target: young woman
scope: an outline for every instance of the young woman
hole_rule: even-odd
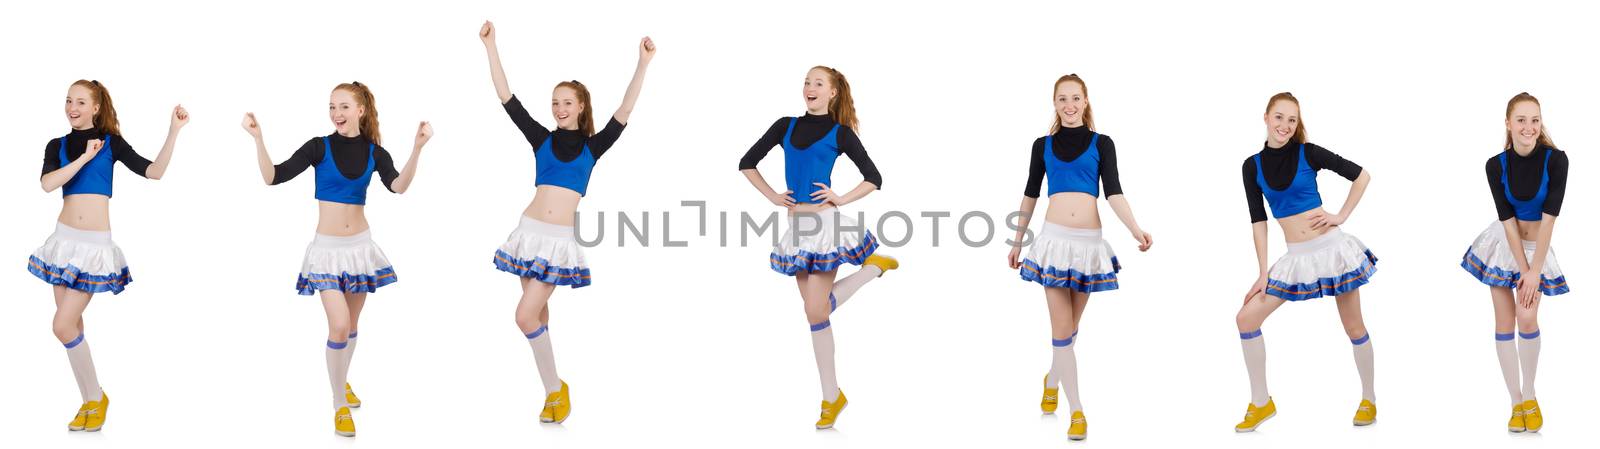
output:
[[[1018,269],[1023,280],[1041,284],[1044,288],[1051,324],[1053,349],[1051,368],[1045,377],[1041,410],[1050,415],[1058,408],[1058,387],[1065,387],[1071,413],[1068,435],[1071,440],[1086,439],[1087,425],[1079,400],[1073,339],[1091,293],[1115,290],[1120,266],[1110,246],[1101,236],[1101,223],[1096,200],[1103,185],[1106,201],[1138,243],[1140,251],[1147,251],[1153,243],[1151,235],[1139,227],[1120,185],[1114,143],[1110,137],[1096,133],[1085,82],[1074,73],[1060,77],[1055,83],[1053,92],[1055,116],[1049,135],[1036,139],[1032,146],[1028,179],[1020,208],[1019,230],[1008,258],[1009,267]],[[1021,246],[1045,177],[1049,178],[1049,203],[1044,228],[1027,257],[1021,259]]]
[[[54,233],[29,258],[28,271],[52,286],[56,309],[52,322],[54,334],[65,347],[83,403],[68,427],[74,431],[99,431],[104,424],[109,404],[109,397],[102,391],[84,334],[83,314],[94,294],[108,292],[119,295],[132,280],[129,269],[121,251],[111,238],[109,209],[115,162],[120,162],[133,173],[154,180],[160,179],[169,165],[179,132],[190,117],[181,104],[173,109],[166,139],[154,163],[139,155],[121,135],[116,112],[106,87],[96,80],[78,80],[69,87],[65,102],[65,113],[71,130],[67,135],[50,141],[45,148],[40,183],[45,193],[63,189],[63,204]]]
[[[1340,318],[1352,345],[1363,393],[1353,421],[1354,426],[1367,426],[1376,420],[1372,344],[1361,316],[1359,288],[1367,283],[1375,270],[1376,257],[1355,237],[1340,230],[1362,197],[1372,177],[1364,168],[1306,140],[1306,131],[1298,100],[1290,92],[1275,94],[1268,103],[1264,118],[1268,134],[1263,150],[1243,161],[1243,181],[1251,218],[1260,275],[1245,295],[1244,303],[1236,318],[1253,397],[1242,422],[1235,426],[1237,432],[1252,432],[1264,421],[1275,416],[1276,408],[1267,391],[1265,372],[1265,351],[1261,327],[1266,318],[1286,301],[1299,301],[1334,296]],[[1326,168],[1353,182],[1339,214],[1325,212],[1316,181],[1317,171]],[[1267,210],[1263,205],[1263,196],[1284,233],[1289,252],[1267,268]]]
[[[1506,136],[1503,151],[1486,161],[1485,170],[1499,220],[1480,233],[1463,257],[1461,266],[1483,283],[1488,285],[1495,315],[1496,351],[1512,405],[1508,428],[1510,432],[1539,431],[1544,423],[1536,400],[1534,383],[1540,347],[1540,334],[1537,318],[1541,295],[1554,296],[1570,292],[1569,288],[1551,247],[1553,230],[1563,202],[1568,171],[1568,158],[1563,151],[1556,149],[1543,124],[1539,100],[1525,92],[1512,97],[1506,108]],[[1519,331],[1520,341],[1514,341],[1513,327]],[[1510,244],[1514,241],[1520,242],[1521,252]],[[1519,367],[1522,379],[1519,386]]]
[[[779,118],[742,158],[739,167],[751,184],[774,205],[788,210],[789,227],[769,256],[771,269],[796,279],[810,327],[822,390],[821,414],[815,426],[819,429],[831,428],[848,401],[837,385],[834,366],[834,342],[828,316],[868,282],[899,266],[894,258],[874,253],[879,244],[868,230],[836,210],[882,187],[882,179],[855,132],[858,123],[849,85],[844,75],[831,67],[818,66],[808,70],[802,92],[806,107],[804,116]],[[778,194],[755,168],[772,147],[783,146],[787,191]],[[864,181],[841,196],[831,189],[831,172],[840,154],[848,156],[860,171]],[[863,266],[860,270],[835,283],[838,267],[846,263]]]
[[[622,102],[602,131],[595,132],[589,90],[576,80],[557,83],[552,94],[551,111],[557,126],[553,131],[535,121],[509,88],[498,54],[495,29],[491,22],[485,22],[478,33],[487,51],[492,81],[502,106],[533,148],[536,161],[535,196],[523,212],[518,226],[495,253],[494,264],[498,269],[518,276],[522,291],[515,313],[516,323],[532,348],[546,396],[540,415],[541,422],[562,423],[572,411],[568,386],[557,374],[548,327],[550,297],[558,286],[584,287],[591,283],[590,270],[575,236],[573,227],[578,205],[584,195],[595,163],[616,141],[627,124],[640,92],[647,68],[657,49],[649,37],[640,40],[638,63]]]
[[[355,428],[349,409],[361,405],[346,379],[356,342],[358,320],[368,293],[397,281],[395,271],[381,250],[372,240],[364,213],[367,191],[375,171],[386,188],[397,194],[404,194],[413,180],[422,148],[433,135],[431,125],[426,121],[420,123],[409,160],[402,170],[396,172],[392,155],[382,147],[374,96],[367,86],[359,82],[336,85],[330,96],[329,117],[336,131],[326,136],[311,138],[283,163],[274,165],[267,152],[260,126],[253,113],[246,113],[242,126],[254,138],[262,179],[269,185],[277,185],[292,179],[309,168],[314,168],[319,214],[316,236],[308,246],[296,287],[300,295],[319,295],[327,316],[329,331],[325,354],[335,414],[335,433],[345,436],[355,436]]]

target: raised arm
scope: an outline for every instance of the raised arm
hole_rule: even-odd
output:
[[[493,23],[489,21],[485,21],[480,30],[479,34],[487,52],[492,80],[497,94],[501,103],[506,103],[511,99],[512,95],[505,76],[496,45],[496,35]]]
[[[82,155],[69,163],[64,165],[41,176],[41,188],[46,192],[54,191],[73,179],[78,172],[103,149],[105,141],[101,139],[92,139],[87,142],[86,149]]]
[[[189,122],[189,115],[182,105],[176,105],[173,111],[166,140],[156,159],[146,170],[145,175],[148,179],[157,180],[161,179],[170,162],[179,131]]]
[[[628,86],[622,103],[614,114],[614,118],[621,124],[627,124],[630,116],[640,92],[647,68],[656,51],[656,47],[651,38],[645,37],[640,40],[639,51],[639,57],[634,74]]]
[[[421,150],[430,139],[433,134],[433,130],[429,122],[423,121],[419,125],[415,138],[413,150],[406,164],[395,179],[390,185],[391,191],[398,194],[403,194],[408,188],[415,175],[420,157]]]
[[[275,168],[266,149],[259,124],[253,114],[247,112],[245,115],[241,125],[253,138],[257,149],[258,163],[261,175],[265,184],[272,185],[275,178]]]

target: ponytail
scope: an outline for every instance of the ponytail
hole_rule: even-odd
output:
[[[834,68],[818,65],[813,70],[820,69],[826,72],[830,78],[830,83],[837,91],[837,95],[829,102],[828,111],[837,123],[859,132],[859,124],[849,84],[845,76]]]

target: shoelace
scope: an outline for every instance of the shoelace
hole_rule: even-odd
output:
[[[1358,407],[1358,411],[1363,412],[1371,412],[1372,410],[1370,406],[1366,406],[1364,405]]]
[[[1057,400],[1057,395],[1050,395],[1046,394],[1048,395],[1044,395],[1044,400],[1050,402],[1056,402]]]
[[[1069,421],[1073,424],[1086,424],[1086,419],[1084,418],[1074,418]]]
[[[1531,407],[1525,410],[1524,411],[1524,415],[1531,415],[1540,413],[1536,405],[1535,407]]]
[[[546,402],[546,406],[549,407],[556,407],[560,406],[562,400],[558,399],[557,400],[551,401]]]

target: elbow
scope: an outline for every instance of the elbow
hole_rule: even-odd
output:
[[[41,188],[44,193],[49,193],[54,191],[58,187],[53,186],[46,182],[41,182]]]

